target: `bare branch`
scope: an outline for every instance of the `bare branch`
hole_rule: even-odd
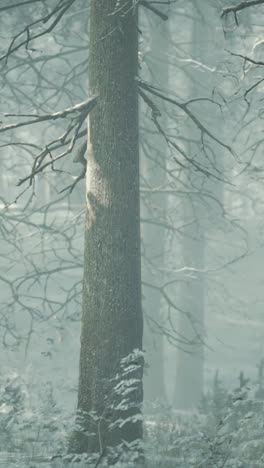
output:
[[[223,10],[221,14],[221,18],[225,17],[226,16],[230,13],[233,13],[234,15],[236,24],[238,25],[237,13],[247,8],[264,3],[264,0],[251,0],[247,2],[242,2],[239,4],[235,6],[231,6],[224,9]]]
[[[85,177],[86,171],[86,166],[87,165],[83,166],[83,167],[82,171],[79,176],[76,177],[73,183],[66,187],[62,190],[59,192],[62,193],[66,191],[69,190],[70,194],[71,193],[79,182],[79,181]]]
[[[3,7],[0,7],[0,12],[15,8],[17,8],[26,5],[34,3],[38,3],[40,2],[42,3],[48,0],[27,0],[25,1],[10,5],[7,5]]]
[[[28,115],[22,114],[21,116],[31,117],[34,120],[29,120],[23,122],[0,127],[0,133],[33,124],[45,121],[51,120],[55,120],[61,118],[65,118],[72,114],[77,113],[81,114],[84,113],[86,117],[91,111],[95,107],[98,96],[93,96],[87,100],[74,106],[58,112],[52,114],[48,114],[41,116],[32,114]],[[20,115],[12,114],[3,114],[7,117],[20,117]]]
[[[256,65],[262,65],[260,66],[264,65],[264,61],[257,61],[247,56],[240,54],[232,52],[226,49],[225,49],[230,55],[242,58],[243,60],[244,58],[244,60]]]
[[[81,135],[80,130],[87,116],[92,110],[95,107],[98,96],[93,96],[87,100],[74,106],[58,112],[41,116],[40,115],[24,114],[22,116],[30,117],[31,119],[20,123],[12,124],[6,126],[0,127],[0,133],[6,131],[33,124],[45,121],[54,120],[61,118],[66,118],[69,116],[74,115],[71,120],[64,134],[44,147],[35,158],[32,166],[31,173],[18,181],[18,187],[28,181],[31,186],[35,176],[49,166],[54,170],[53,166],[55,162],[64,157],[72,151],[77,140]],[[68,148],[54,158],[51,152],[65,145],[65,141],[69,136],[72,131],[73,135],[69,141]],[[86,167],[85,165],[81,173],[69,187],[68,185],[65,190],[70,189],[70,193],[78,182],[85,176]],[[47,156],[51,157],[49,161],[45,162]],[[17,116],[14,114],[5,114],[8,116]]]
[[[44,17],[37,20],[28,25],[13,38],[10,44],[6,53],[0,57],[0,61],[4,59],[6,64],[9,56],[24,46],[28,49],[29,43],[30,42],[52,31],[59,22],[67,10],[71,7],[75,0],[60,0],[56,7],[49,14]],[[45,29],[41,32],[36,34],[31,34],[31,28],[36,25],[40,23],[46,24],[56,13],[58,13],[51,25]],[[16,46],[15,43],[22,35],[26,34],[26,39],[22,40]]]
[[[148,92],[156,96],[165,101],[175,105],[182,110],[183,110],[198,128],[202,134],[205,134],[221,146],[234,156],[236,156],[234,152],[231,147],[220,140],[210,132],[190,110],[187,106],[192,102],[181,103],[173,99],[166,96],[157,89],[159,88],[154,87],[148,83],[136,77],[137,85],[142,88]]]
[[[141,5],[148,9],[153,13],[160,17],[161,19],[165,21],[168,20],[168,16],[164,14],[159,10],[151,4],[155,2],[150,2],[146,0],[140,0],[139,3],[139,5]]]

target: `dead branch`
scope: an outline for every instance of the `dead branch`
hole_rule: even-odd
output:
[[[58,112],[51,114],[47,114],[42,116],[34,114],[21,114],[23,115],[15,114],[3,114],[7,117],[30,117],[32,120],[25,121],[20,123],[12,124],[0,127],[0,133],[33,124],[45,121],[51,120],[55,120],[61,118],[67,118],[69,115],[77,113],[77,116],[81,114],[85,114],[85,118],[89,114],[94,107],[95,107],[98,96],[93,96],[87,100],[74,106]]]
[[[17,8],[26,5],[34,3],[37,3],[47,1],[45,0],[27,0],[25,1],[10,5],[7,5],[3,7],[0,7],[0,12],[15,8]]]
[[[260,65],[262,66],[264,65],[264,61],[257,61],[247,56],[240,54],[232,52],[226,49],[225,49],[229,54],[233,56],[242,58],[243,59],[246,61],[256,65]],[[264,2],[264,0],[263,0],[263,4]]]
[[[141,0],[139,1],[139,5],[140,5],[151,11],[151,12],[155,14],[163,20],[165,21],[168,20],[168,15],[163,14],[162,12],[152,5],[152,3],[155,3],[145,0]]]
[[[138,90],[139,94],[150,108],[152,112],[152,120],[158,131],[165,139],[167,144],[171,146],[187,161],[199,172],[204,173],[207,177],[211,177],[222,182],[232,185],[229,181],[224,179],[222,176],[218,176],[202,166],[198,163],[192,158],[188,156],[184,150],[175,142],[170,138],[168,137],[166,133],[163,129],[158,120],[161,114],[158,108],[152,100],[139,88]],[[193,114],[189,110],[187,106],[191,103],[199,100],[203,100],[203,98],[197,99],[193,99],[183,104],[178,103],[178,102],[163,95],[156,91],[158,89],[151,86],[149,92],[161,98],[166,101],[170,102],[177,105],[179,107],[188,115],[200,130],[202,134],[204,133],[211,137],[215,141],[219,144],[227,149],[233,154],[232,148],[222,142],[209,132]],[[185,169],[186,167],[175,155],[174,158],[175,162]],[[148,91],[148,86],[144,83],[142,87]],[[209,100],[211,99],[204,98],[204,100]]]
[[[235,6],[231,6],[224,9],[223,10],[221,14],[221,18],[223,18],[229,14],[229,13],[233,13],[235,19],[236,25],[238,25],[238,21],[237,14],[238,12],[250,7],[264,3],[264,0],[251,0],[247,2],[245,2],[245,1]]]
[[[164,101],[175,105],[179,108],[184,111],[184,112],[192,121],[201,132],[202,136],[204,134],[206,135],[225,149],[234,156],[236,156],[234,152],[231,147],[220,140],[210,132],[190,110],[187,106],[193,101],[189,101],[185,103],[181,103],[171,98],[166,96],[162,93],[157,88],[142,80],[136,77],[137,85],[142,88],[149,93],[158,97]]]
[[[50,165],[54,171],[54,162],[55,162],[64,157],[72,151],[78,138],[81,136],[81,128],[87,116],[92,110],[95,107],[98,96],[93,96],[87,100],[70,108],[52,114],[40,115],[25,114],[21,115],[11,114],[5,114],[6,116],[11,117],[15,116],[22,117],[30,117],[30,119],[20,123],[12,124],[0,127],[0,133],[10,130],[40,122],[59,119],[60,118],[66,118],[73,115],[69,124],[64,134],[59,137],[45,146],[35,158],[32,168],[31,173],[27,176],[19,180],[17,185],[19,186],[29,180],[29,185],[31,185],[36,174],[42,171]],[[54,158],[52,155],[52,151],[64,146],[67,139],[70,135],[72,131],[74,133],[69,140],[69,145],[65,150]],[[69,189],[71,192],[78,182],[84,177],[86,168],[84,167],[82,172],[73,183],[64,190]],[[50,157],[49,161],[45,162],[46,155]]]
[[[10,44],[6,53],[0,57],[0,61],[4,59],[6,64],[9,56],[24,46],[28,49],[29,47],[29,43],[38,38],[52,31],[59,22],[68,9],[72,6],[75,0],[60,0],[54,9],[50,13],[26,26],[24,29],[14,36]],[[35,34],[31,32],[31,29],[40,23],[45,24],[49,22],[55,15],[55,18],[51,24],[45,29],[39,33]],[[19,38],[20,42],[16,45],[15,44]],[[26,39],[22,39],[24,35],[26,35]],[[19,4],[16,5],[19,6]]]

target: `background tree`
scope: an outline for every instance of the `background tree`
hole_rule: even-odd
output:
[[[203,275],[205,263],[205,254],[206,244],[203,206],[198,202],[187,196],[182,201],[182,212],[181,217],[185,226],[181,243],[181,254],[182,265],[186,270],[186,275],[183,281],[178,285],[178,303],[182,309],[187,311],[189,315],[180,314],[177,325],[179,332],[189,341],[183,349],[176,349],[175,407],[183,409],[189,409],[198,405],[201,399],[203,392],[204,343],[205,337],[205,283]],[[199,8],[195,10],[197,6],[194,2],[193,20],[190,41],[191,45],[189,54],[197,60],[204,60],[201,56],[201,43],[206,42],[207,36],[205,32],[206,25]],[[182,173],[182,184],[199,192],[206,184],[207,176],[195,173],[191,168]],[[190,84],[190,96],[200,95],[198,73],[192,75],[193,80]],[[192,152],[192,133],[190,129],[189,143],[186,141],[186,148],[188,153]]]
[[[151,194],[151,190],[164,189],[166,184],[167,145],[165,139],[161,137],[157,129],[153,128],[153,122],[145,118],[141,125],[148,126],[148,133],[142,129],[141,162],[141,214],[142,236],[142,280],[145,285],[143,289],[144,333],[144,343],[146,366],[144,374],[144,399],[152,401],[166,399],[164,367],[164,352],[163,345],[164,337],[162,327],[162,297],[159,288],[163,281],[162,268],[164,267],[165,255],[166,222],[167,196],[155,193]],[[150,50],[145,53],[143,48],[144,65],[140,71],[143,76],[161,89],[168,88],[169,76],[169,38],[168,21],[155,15],[145,18],[150,36]],[[167,111],[165,105],[160,105],[161,124],[166,128]],[[157,285],[156,289],[151,288],[152,284]]]

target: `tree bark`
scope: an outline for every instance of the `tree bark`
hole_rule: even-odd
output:
[[[141,302],[140,241],[138,128],[138,102],[135,78],[137,74],[137,17],[132,0],[91,0],[90,19],[90,37],[89,88],[92,95],[99,94],[98,104],[90,116],[89,120],[85,241],[82,320],[78,402],[79,413],[94,411],[99,419],[95,424],[88,415],[84,420],[84,429],[95,434],[89,435],[75,431],[70,443],[69,452],[74,453],[101,451],[119,444],[122,440],[131,441],[142,438],[142,421],[129,422],[120,429],[109,430],[109,426],[119,415],[108,408],[114,393],[112,380],[119,370],[120,360],[136,349],[142,349],[142,335],[143,331]],[[142,364],[136,374],[139,381],[136,393],[132,392],[130,399],[136,399],[139,406],[142,401]]]

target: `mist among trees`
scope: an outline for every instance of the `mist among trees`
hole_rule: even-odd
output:
[[[263,422],[264,411],[263,282],[263,167],[262,155],[263,73],[262,40],[264,0],[235,1],[133,0],[3,0],[0,6],[1,19],[0,78],[1,93],[0,154],[1,159],[0,242],[0,338],[1,358],[0,381],[0,466],[39,467],[85,466],[210,468],[264,467]]]

